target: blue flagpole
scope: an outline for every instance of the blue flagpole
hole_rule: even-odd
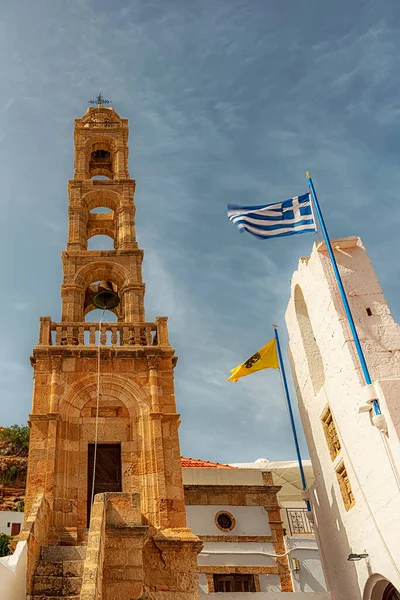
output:
[[[364,376],[365,381],[368,385],[372,383],[361,345],[350,308],[333,251],[331,245],[330,240],[323,217],[311,177],[309,172],[307,170],[306,175],[314,206],[319,222],[322,233],[324,239],[335,276],[347,318],[354,340],[357,352]],[[375,414],[377,415],[381,414],[378,400],[376,399],[372,401]]]
[[[274,325],[274,331],[276,343],[279,365],[284,390],[288,408],[290,420],[296,451],[299,467],[303,491],[306,491],[307,487],[302,461],[298,439],[294,418],[291,403],[287,381],[281,350],[277,327],[278,326]],[[307,506],[307,510],[311,511],[309,500],[305,500]]]

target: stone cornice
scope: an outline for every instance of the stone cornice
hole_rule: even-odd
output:
[[[279,570],[278,566],[253,566],[245,565],[241,566],[223,565],[218,566],[214,565],[202,565],[198,567],[198,573],[213,574],[279,574]]]
[[[190,484],[184,485],[185,505],[201,505],[216,506],[220,505],[229,506],[263,506],[270,510],[277,507],[277,501],[276,496],[281,488],[277,486],[248,485],[195,485]]]
[[[273,536],[262,536],[240,535],[198,535],[202,542],[218,542],[239,543],[243,542],[250,543],[273,543]]]
[[[57,413],[33,413],[29,415],[29,420],[30,422],[39,421],[45,421],[58,420],[62,419],[60,413],[56,412]]]
[[[125,358],[129,359],[146,358],[147,354],[153,355],[156,353],[162,358],[173,358],[175,351],[173,348],[165,347],[143,346],[103,346],[100,351],[103,358]],[[32,362],[36,363],[37,359],[45,360],[54,355],[60,355],[64,358],[96,358],[98,355],[98,347],[91,347],[67,345],[59,346],[42,345],[37,347],[33,350],[33,358]]]
[[[233,484],[224,485],[196,484],[186,484],[184,486],[185,492],[199,491],[203,492],[220,493],[226,493],[243,492],[251,494],[278,493],[282,487],[280,486],[254,485],[245,485],[241,484],[237,485]]]

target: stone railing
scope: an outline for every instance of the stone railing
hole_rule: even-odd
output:
[[[104,494],[97,494],[91,509],[90,525],[84,567],[80,600],[100,600],[102,596],[103,569],[105,545],[106,507]]]
[[[79,346],[94,347],[98,345],[112,347],[132,346],[147,347],[157,347],[169,345],[167,329],[167,319],[159,316],[154,323],[130,323],[110,322],[101,324],[93,322],[70,323],[66,322],[52,322],[50,317],[40,317],[40,330],[38,346]]]
[[[90,523],[80,600],[100,600],[103,596],[103,586],[108,589],[108,593],[112,592],[112,597],[123,599],[132,598],[140,598],[143,591],[143,546],[148,536],[148,526],[142,526],[142,520],[140,508],[140,495],[136,493],[103,493],[96,495],[91,510]]]
[[[51,521],[51,514],[50,507],[44,495],[41,494],[36,497],[31,510],[25,521],[24,525],[21,532],[18,537],[18,542],[25,542],[27,545],[27,563],[26,574],[27,594],[32,594],[33,579],[35,572],[36,566],[39,560],[41,547],[47,545]]]

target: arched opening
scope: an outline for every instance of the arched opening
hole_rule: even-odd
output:
[[[123,197],[121,195],[102,186],[98,186],[100,187],[91,191],[87,193],[83,196],[83,201],[87,208],[92,214],[96,211],[94,209],[100,208],[104,209],[108,208],[112,211],[116,211],[118,207],[122,206],[123,201]],[[98,178],[105,178],[102,176],[98,176]]]
[[[295,289],[294,297],[295,303],[295,309],[308,365],[309,372],[315,396],[318,393],[325,381],[325,375],[322,357],[320,350],[315,338],[303,292],[298,284]]]
[[[87,224],[87,250],[115,250],[116,225],[114,215],[114,211],[107,206],[96,206],[89,212]]]
[[[107,257],[94,257],[95,260],[81,267],[74,276],[74,283],[83,290],[83,304],[81,316],[79,320],[83,321],[86,314],[95,308],[93,302],[94,296],[99,292],[99,282],[108,282],[112,287],[114,292],[118,295],[120,302],[115,309],[119,321],[127,317],[125,313],[126,305],[126,292],[123,293],[124,287],[132,282],[132,273],[119,264],[107,259]],[[128,322],[130,320],[128,312]]]
[[[112,179],[112,176],[104,175],[95,175],[90,178],[93,180],[108,180]]]
[[[88,288],[93,283],[105,280],[111,280],[119,289],[130,283],[133,283],[132,272],[121,265],[105,259],[103,260],[96,260],[80,268],[75,275],[74,279],[74,283],[84,289]]]
[[[400,600],[400,593],[390,581],[381,575],[376,573],[371,576],[367,582],[365,587],[363,596],[363,600]]]
[[[398,590],[390,583],[386,586],[386,587],[383,593],[382,600],[400,600],[400,594]]]
[[[115,311],[105,310],[103,315],[103,311],[95,308],[88,311],[85,315],[85,322],[98,323],[102,316],[102,322],[109,323],[118,321],[118,317]]]
[[[109,207],[99,206],[97,207],[96,207],[91,210],[90,211],[91,214],[98,214],[111,213],[113,212]]]
[[[115,306],[109,304],[110,308],[106,308],[105,313],[115,313],[118,321],[121,314],[121,299],[118,287],[112,280],[98,280],[91,283],[85,290],[84,311],[84,317],[87,322],[86,315],[91,312],[97,309],[99,310],[98,319],[104,311],[99,308],[98,301],[99,296],[96,295],[103,290],[105,285],[111,290],[110,303],[115,297],[117,302]],[[103,322],[107,321],[103,316]],[[104,296],[101,300],[105,300]]]
[[[90,250],[114,250],[114,241],[112,237],[106,234],[92,234],[88,240],[88,244],[87,249]]]
[[[91,140],[87,147],[87,154],[89,177],[92,178],[95,176],[106,176],[113,180],[114,174],[114,167],[115,153],[114,149],[115,145],[115,140],[107,136],[101,136]]]

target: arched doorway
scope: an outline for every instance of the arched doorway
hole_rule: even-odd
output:
[[[371,576],[366,585],[364,591],[363,600],[400,600],[400,593],[398,589],[387,579],[383,576],[377,573],[376,573]]]
[[[382,596],[382,600],[400,600],[400,593],[390,582],[385,588]]]

